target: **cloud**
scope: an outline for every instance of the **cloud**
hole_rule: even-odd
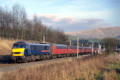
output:
[[[112,26],[113,25],[104,22],[104,20],[92,18],[86,19],[77,19],[73,17],[61,18],[60,18],[56,15],[45,15],[47,16],[43,15],[38,15],[41,19],[43,23],[44,24],[48,26],[52,26],[53,28],[60,29],[64,30],[66,32],[77,31],[90,29],[104,27]]]

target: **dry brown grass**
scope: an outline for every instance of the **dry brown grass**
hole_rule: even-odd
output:
[[[0,38],[0,55],[4,55],[9,54],[11,53],[11,49],[14,42],[17,42],[15,40],[11,40],[3,39]]]
[[[27,67],[17,70],[6,72],[2,75],[2,80],[73,80],[77,79],[82,78],[86,80],[96,80],[94,74],[98,74],[101,70],[102,69],[108,66],[107,62],[112,62],[107,58],[102,57],[104,56],[95,56],[95,57],[88,59],[84,59],[86,60],[79,58],[71,59],[63,61],[55,62],[47,64],[38,65],[30,67]],[[114,80],[117,76],[118,75],[114,72],[116,71],[112,71],[110,72],[105,72],[103,75],[105,80]]]
[[[104,72],[104,79],[107,80],[117,80],[118,75],[115,71],[111,71],[109,72]]]

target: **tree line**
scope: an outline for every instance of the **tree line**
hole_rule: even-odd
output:
[[[47,42],[58,43],[66,43],[64,42],[68,40],[68,38],[64,33],[63,31],[58,29],[54,29],[51,27],[47,27],[47,26],[42,24],[41,20],[38,16],[34,15],[33,19],[28,19],[26,11],[24,7],[18,4],[15,4],[11,9],[5,8],[0,7],[0,36],[1,38],[14,39],[28,40],[32,40],[42,42],[42,39],[44,35],[45,37]]]

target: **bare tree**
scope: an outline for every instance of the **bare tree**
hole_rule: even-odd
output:
[[[18,4],[14,4],[16,5],[13,5],[12,9],[7,9],[9,8],[4,9],[0,7],[0,37],[5,38],[12,39],[12,38],[16,39],[29,40],[33,40],[41,42],[44,35],[46,38],[47,42],[58,43],[65,43],[65,42],[68,38],[64,33],[62,30],[58,29],[54,29],[51,27],[47,27],[47,26],[42,24],[41,19],[37,16],[35,15],[32,20],[27,19],[27,14],[25,8]]]

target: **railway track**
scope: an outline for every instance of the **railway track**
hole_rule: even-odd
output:
[[[56,62],[63,61],[70,59],[77,58],[75,57],[68,57],[64,58],[59,58],[47,60],[38,61],[26,63],[11,63],[9,60],[7,63],[7,60],[2,62],[1,60],[0,63],[1,61],[0,66],[0,72],[9,71],[22,68],[23,67],[33,66],[34,64],[34,66],[39,64],[39,65],[44,63],[49,64],[47,63],[52,63]],[[93,55],[87,54],[89,55],[84,55],[81,57],[80,55],[79,58],[80,58],[84,60],[84,59],[88,59],[94,57],[94,55]]]

